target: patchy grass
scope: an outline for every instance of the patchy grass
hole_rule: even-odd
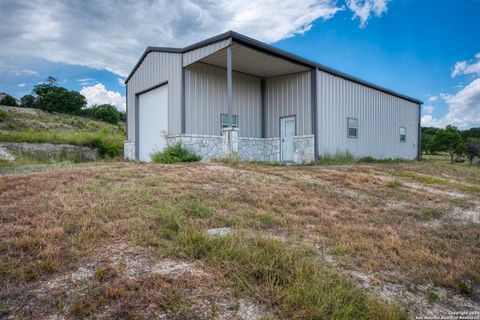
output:
[[[473,290],[468,299],[476,299],[476,288],[480,285],[478,224],[446,219],[453,210],[469,210],[477,205],[478,193],[472,188],[460,189],[450,184],[439,186],[456,193],[431,193],[427,187],[432,184],[416,180],[411,176],[424,175],[473,186],[480,173],[467,166],[454,166],[414,162],[344,166],[270,166],[248,163],[234,165],[212,164],[165,165],[132,163],[88,164],[30,174],[4,175],[0,184],[0,279],[0,299],[8,304],[8,313],[18,310],[19,298],[30,285],[37,287],[85,264],[85,258],[95,261],[98,249],[121,241],[152,251],[152,259],[170,258],[202,263],[215,280],[174,279],[139,271],[125,283],[120,262],[103,261],[94,269],[92,278],[83,289],[73,290],[72,297],[54,296],[44,305],[61,305],[59,312],[64,315],[96,316],[107,308],[123,319],[141,308],[152,318],[158,310],[173,313],[178,318],[214,314],[221,303],[213,296],[232,290],[235,296],[252,298],[273,309],[277,315],[286,318],[405,318],[402,296],[396,296],[395,306],[375,296],[375,288],[385,283],[393,283],[408,288],[429,284],[458,295],[460,283],[465,283]],[[371,280],[371,293],[362,292],[351,272],[367,275]],[[206,229],[230,226],[234,232],[225,237],[207,237]],[[198,292],[207,292],[211,307],[207,312]],[[453,305],[457,300],[445,301],[450,295],[440,295],[435,304]],[[410,181],[423,185],[423,190],[409,187]],[[402,184],[389,187],[388,182],[396,179]],[[455,194],[462,192],[461,204]],[[322,257],[331,255],[326,263]]]
[[[398,177],[405,177],[424,184],[443,186],[453,187],[453,188],[468,192],[480,192],[480,185],[478,185],[463,183],[452,180],[441,178],[438,177],[410,172],[396,170],[392,170],[391,174]]]
[[[113,125],[76,116],[61,114],[52,114],[40,111],[35,111],[35,113],[23,113],[21,111],[3,111],[6,115],[4,120],[0,121],[0,141],[13,142],[68,144],[86,146],[97,149],[101,156],[115,157],[119,155],[123,148],[123,142],[125,139],[125,124]]]

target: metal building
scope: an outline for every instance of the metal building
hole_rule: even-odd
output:
[[[203,160],[232,156],[245,160],[295,162],[310,162],[320,155],[347,151],[358,157],[414,159],[420,157],[420,113],[421,101],[378,86],[348,75],[231,31],[183,48],[148,47],[126,80],[127,94],[127,140],[125,144],[125,157],[149,162],[152,153],[162,151],[165,146],[180,142],[183,146],[202,156]]]

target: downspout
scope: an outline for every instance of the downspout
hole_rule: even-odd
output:
[[[422,158],[422,154],[421,139],[421,104],[419,104],[418,123],[418,133],[417,152],[417,159],[419,162]]]
[[[311,80],[311,101],[312,107],[311,105],[312,113],[312,130],[314,137],[314,158],[317,159],[318,157],[318,143],[317,139],[318,137],[318,132],[317,123],[318,125],[317,116],[317,68],[313,68],[315,69],[312,69]]]
[[[261,121],[262,125],[262,130],[261,134],[264,139],[266,138],[266,82],[265,78],[262,78],[260,83],[261,85],[261,101],[262,119]]]
[[[183,64],[183,62],[184,54],[182,53],[182,61],[181,68],[182,66],[181,81],[182,81],[181,86],[181,133],[184,134],[186,133],[186,114],[185,95],[185,68]]]
[[[229,128],[232,128],[233,120],[233,96],[232,75],[232,50],[231,46],[228,46],[227,49],[227,111],[229,116],[228,117],[228,122]]]

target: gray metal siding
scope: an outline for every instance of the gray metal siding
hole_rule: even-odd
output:
[[[226,89],[226,70],[221,68],[201,63],[195,63],[185,68],[185,85],[186,133],[214,135],[221,135],[220,120],[220,115],[227,112]],[[233,104],[234,114],[238,114],[239,128],[239,136],[244,137],[261,137],[262,133],[261,118],[262,120],[261,97],[261,89],[260,78],[237,72],[233,72]]]
[[[135,106],[136,94],[142,91],[146,90],[164,82],[168,82],[169,88],[168,96],[169,110],[168,114],[169,120],[169,134],[179,134],[181,131],[181,99],[182,77],[182,53],[151,52],[145,58],[128,82],[126,87],[127,93],[128,132],[127,133],[128,140],[135,140],[135,116]]]
[[[190,51],[184,53],[183,56],[183,66],[187,66],[222,49],[228,46],[231,42],[231,38],[227,38],[229,39],[222,40],[203,47]]]
[[[308,70],[307,72],[296,73],[292,74],[269,78],[266,79],[266,138],[279,137],[280,117],[296,115],[296,135],[308,135],[313,134],[312,129],[312,116],[311,93],[311,74]]]
[[[419,105],[401,98],[355,83],[319,70],[317,74],[317,133],[316,141],[319,154],[342,152],[347,150],[358,157],[371,156],[375,158],[398,158],[415,159],[417,155],[419,109]],[[347,117],[358,118],[358,138],[347,138]],[[407,139],[405,143],[400,142],[399,127],[406,127]]]

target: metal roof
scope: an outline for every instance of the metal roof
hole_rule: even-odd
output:
[[[229,38],[238,43],[255,48],[256,49],[275,56],[313,68],[317,68],[320,70],[345,79],[398,97],[419,104],[423,104],[423,102],[419,100],[378,85],[369,82],[345,73],[328,67],[318,63],[267,44],[233,31],[229,31],[183,48],[161,47],[148,47],[124,82],[127,83],[147,55],[151,52],[160,52],[183,53]]]

